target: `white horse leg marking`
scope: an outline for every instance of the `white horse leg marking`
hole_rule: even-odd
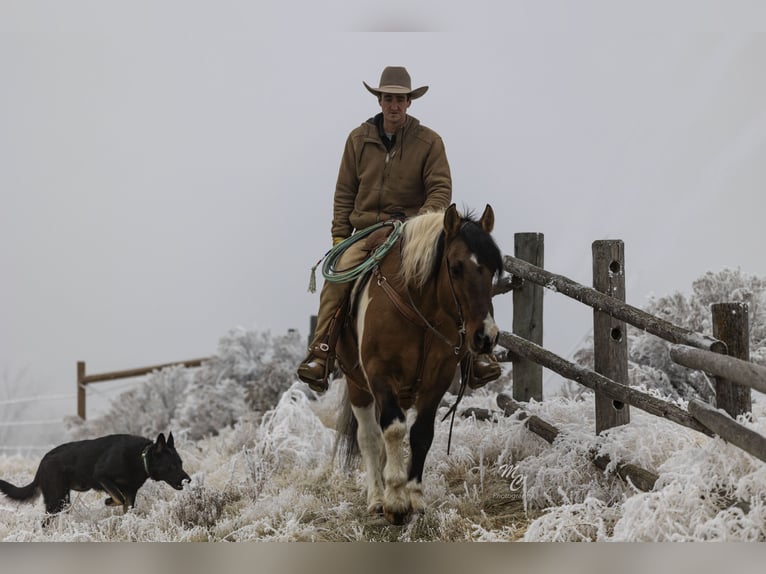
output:
[[[408,425],[403,421],[395,420],[383,432],[383,438],[385,443],[386,459],[384,470],[384,482],[385,486],[384,499],[384,509],[386,513],[399,514],[407,514],[410,509],[410,502],[409,493],[406,487],[407,479],[407,471],[403,445]]]
[[[407,483],[407,489],[409,493],[411,507],[413,512],[418,513],[423,513],[425,510],[425,501],[424,501],[422,485],[415,477]]]
[[[351,407],[358,423],[357,439],[365,466],[366,476],[368,512],[377,513],[381,511],[383,506],[383,467],[385,454],[383,440],[383,435],[375,413],[375,402],[366,407]]]

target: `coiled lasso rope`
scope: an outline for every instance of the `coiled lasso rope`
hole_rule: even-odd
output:
[[[398,239],[402,231],[404,223],[398,219],[378,223],[359,231],[332,248],[320,258],[311,270],[308,291],[312,293],[316,292],[316,269],[323,260],[325,261],[322,270],[323,277],[329,282],[338,283],[350,282],[372,269],[387,253]],[[384,243],[379,246],[363,261],[355,267],[343,271],[339,271],[334,267],[348,247],[384,226],[394,227]]]

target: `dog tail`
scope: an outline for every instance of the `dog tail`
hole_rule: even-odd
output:
[[[10,498],[15,500],[24,501],[28,501],[37,497],[39,492],[37,477],[33,482],[23,487],[18,487],[10,483],[0,479],[0,491]]]

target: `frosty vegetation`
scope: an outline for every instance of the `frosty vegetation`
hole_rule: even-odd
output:
[[[75,418],[68,420],[69,440],[125,431],[150,437],[171,430],[192,482],[181,492],[149,480],[138,493],[136,507],[124,516],[121,510],[105,506],[103,493],[72,493],[72,507],[42,529],[43,503],[19,504],[0,496],[0,540],[7,541],[553,541],[681,541],[714,540],[766,541],[766,464],[730,445],[632,408],[630,424],[595,436],[593,393],[570,393],[525,405],[527,411],[556,426],[561,432],[552,446],[528,430],[519,415],[503,416],[496,405],[497,391],[510,391],[510,365],[499,382],[465,397],[459,411],[473,407],[491,412],[489,420],[457,416],[447,456],[450,422],[437,419],[434,443],[426,463],[424,486],[427,511],[398,528],[366,513],[361,469],[343,470],[333,460],[335,414],[343,394],[344,379],[334,380],[328,393],[319,398],[295,378],[294,369],[305,352],[305,338],[294,332],[280,336],[237,329],[223,336],[215,357],[198,369],[169,368],[151,375],[144,384],[118,397],[104,416],[83,423]],[[648,310],[683,326],[709,333],[709,302],[736,300],[749,302],[753,358],[762,363],[766,350],[766,326],[761,316],[765,282],[730,270],[700,277],[689,296],[678,294],[651,301]],[[630,333],[632,377],[655,394],[683,406],[690,396],[704,395],[705,383],[665,361],[667,352],[640,333]],[[608,454],[611,460],[635,464],[660,476],[652,492],[642,492],[590,462],[593,453]],[[32,479],[40,457],[1,456],[0,477],[23,486]],[[766,435],[766,415],[761,397],[754,393],[754,417],[741,423]],[[448,393],[439,414],[443,415],[456,397]],[[587,362],[587,348],[577,355]]]

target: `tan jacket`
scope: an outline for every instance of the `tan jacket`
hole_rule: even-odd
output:
[[[452,193],[450,170],[442,140],[436,132],[424,126],[414,117],[408,116],[406,122],[396,133],[394,146],[388,152],[382,141],[378,126],[372,118],[353,130],[348,136],[339,171],[334,198],[334,211],[331,231],[333,238],[347,238],[355,230],[359,230],[402,214],[407,218],[428,211],[444,209],[450,205]]]

